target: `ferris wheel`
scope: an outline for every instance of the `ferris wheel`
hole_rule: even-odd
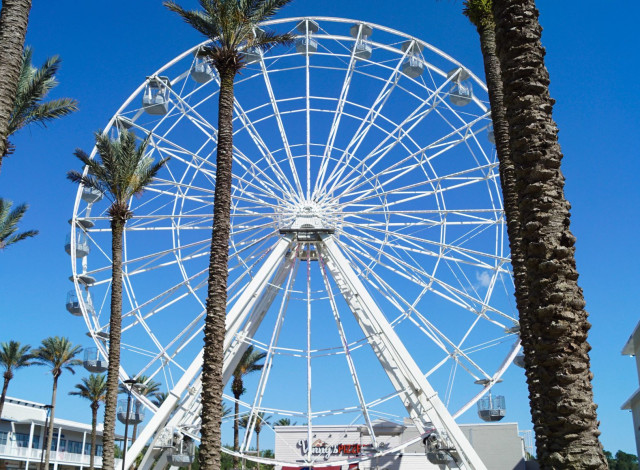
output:
[[[459,432],[453,420],[474,405],[500,378],[519,350],[517,314],[511,300],[513,288],[486,87],[469,69],[430,44],[383,26],[338,18],[298,18],[270,21],[263,26],[296,34],[295,46],[267,51],[245,50],[247,65],[236,79],[234,114],[234,170],[229,267],[227,332],[224,363],[225,401],[231,409],[237,403],[246,421],[235,456],[283,466],[300,466],[301,462],[266,458],[253,451],[256,427],[264,444],[278,439],[275,423],[282,418],[299,425],[311,443],[314,426],[362,425],[373,444],[350,463],[399,450],[376,445],[377,422],[412,422],[421,434],[432,427],[455,443]],[[161,407],[132,391],[152,417],[129,452],[131,460],[153,438],[144,466],[162,453],[174,430],[198,440],[200,371],[215,175],[218,78],[212,66],[198,54],[204,43],[192,47],[146,78],[110,121],[104,131],[115,137],[125,129],[149,140],[150,156],[171,159],[142,197],[130,200],[133,216],[125,228],[121,378],[150,377],[171,392]],[[111,268],[108,205],[99,194],[81,186],[77,194],[68,244],[75,288],[67,302],[68,311],[82,317],[95,343],[84,363],[100,371],[107,359]],[[237,401],[229,389],[232,372],[249,346],[264,354],[262,370],[245,379],[245,392]],[[303,466],[320,466],[327,463],[309,450],[302,458]],[[223,443],[227,441],[233,414],[224,418]],[[163,456],[173,465],[180,465],[181,453]]]

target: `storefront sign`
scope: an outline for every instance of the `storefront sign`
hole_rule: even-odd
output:
[[[328,460],[331,455],[359,455],[362,451],[362,445],[358,444],[344,444],[330,445],[318,438],[311,446],[311,456],[323,456],[325,460]],[[308,440],[299,440],[296,447],[300,448],[303,455],[307,455],[308,451]]]

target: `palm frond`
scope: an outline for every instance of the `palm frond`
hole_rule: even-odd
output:
[[[135,134],[127,131],[121,132],[117,140],[100,131],[95,134],[98,157],[92,160],[83,150],[77,150],[74,154],[88,169],[86,176],[75,170],[67,172],[67,178],[72,181],[98,190],[113,203],[108,212],[114,217],[123,217],[125,220],[132,216],[128,208],[128,202],[132,196],[141,194],[170,158],[165,158],[155,164],[152,157],[147,154],[148,136],[137,146]]]
[[[19,233],[15,233],[18,231],[18,224],[28,209],[28,204],[22,204],[11,210],[13,204],[11,201],[0,198],[0,250],[23,239],[35,236],[39,233],[37,230],[31,230]]]
[[[266,20],[276,14],[281,8],[285,6],[293,0],[260,0],[262,1],[253,2],[254,4],[249,18],[252,23],[256,24]]]
[[[186,10],[173,1],[166,1],[162,3],[165,7],[181,16],[185,22],[205,36],[211,38],[216,38],[222,35],[222,29],[220,24],[216,21],[215,17],[209,16],[206,12],[195,10]]]
[[[36,122],[44,125],[48,121],[70,114],[78,109],[76,100],[69,98],[62,98],[43,103],[48,93],[59,83],[54,78],[60,67],[61,61],[58,56],[49,57],[40,68],[34,68],[31,61],[32,57],[32,49],[27,47],[23,53],[23,59],[14,106],[9,120],[8,137],[26,125]]]

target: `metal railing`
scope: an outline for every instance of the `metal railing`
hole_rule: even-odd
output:
[[[5,459],[12,459],[29,460],[33,463],[39,464],[41,457],[41,449],[22,447],[17,446],[13,444],[0,445],[0,458]],[[68,464],[80,466],[89,466],[89,455],[62,451],[59,452],[51,451],[50,456],[50,463]],[[102,467],[102,457],[95,455],[94,462],[95,467]],[[114,468],[120,468],[122,463],[121,459],[115,459]]]

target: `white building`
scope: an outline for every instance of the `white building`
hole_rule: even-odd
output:
[[[622,406],[622,410],[630,410],[632,414],[635,438],[638,455],[640,455],[640,388],[638,388]],[[635,356],[637,371],[640,384],[640,321],[634,331],[625,345],[622,350],[623,355]]]
[[[40,468],[45,432],[45,425],[48,421],[47,416],[48,411],[43,404],[7,397],[5,402],[0,421],[0,470],[36,470]],[[89,458],[91,438],[91,425],[62,419],[55,416],[50,462],[52,470],[77,470],[89,466]],[[98,424],[97,434],[97,447],[94,465],[97,469],[102,466],[102,424]],[[121,461],[116,459],[115,468],[121,467]],[[90,413],[89,402],[86,403],[87,413]]]
[[[376,421],[374,425],[379,449],[401,447],[398,451],[364,461],[356,462],[360,457],[365,456],[372,448],[368,429],[364,426],[319,426],[313,428],[311,450],[312,456],[324,461],[322,470],[438,470],[446,467],[429,461],[425,452],[425,447],[414,425],[408,421],[401,425],[385,421]],[[517,423],[484,423],[460,425],[461,429],[489,470],[524,470],[532,467],[527,465],[524,437],[519,434]],[[275,460],[291,462],[300,462],[300,467],[281,467],[276,470],[298,470],[304,467],[304,456],[308,451],[307,426],[275,426]]]

